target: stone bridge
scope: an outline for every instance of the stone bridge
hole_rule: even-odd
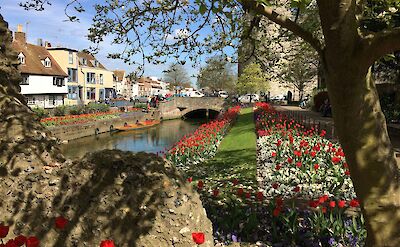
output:
[[[220,112],[223,108],[224,103],[224,99],[219,97],[203,97],[199,98],[185,97],[176,97],[172,99],[172,100],[160,103],[159,108],[162,119],[171,119],[184,117],[193,112],[201,110],[205,110],[208,115],[210,111],[215,112]]]

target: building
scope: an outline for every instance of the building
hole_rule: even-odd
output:
[[[68,79],[67,83],[68,89],[67,99],[65,101],[67,105],[87,104],[87,103],[99,101],[103,101],[107,98],[113,98],[115,95],[115,91],[113,87],[113,72],[109,71],[90,53],[62,47],[47,47],[48,50],[58,62],[63,70],[68,74]]]
[[[45,47],[27,43],[26,36],[22,29],[22,25],[18,25],[12,45],[13,49],[17,52],[20,63],[19,67],[18,67],[23,79],[20,84],[21,88],[21,93],[26,97],[28,105],[31,107],[52,108],[59,106],[64,105],[64,99],[69,91],[66,83],[68,75],[63,71],[57,62]]]
[[[78,51],[73,49],[58,47],[47,47],[47,49],[50,53],[56,60],[59,65],[68,76],[67,81],[68,93],[66,98],[64,101],[65,105],[76,105],[79,103],[83,103],[84,99],[85,99],[84,95],[85,95],[84,91],[83,84],[78,82],[79,65],[78,58]],[[41,41],[38,42],[41,43]]]
[[[129,85],[127,84],[127,80],[126,75],[124,70],[114,70],[113,72],[113,76],[114,86],[115,92],[117,97],[130,98],[131,96]]]
[[[142,96],[151,96],[152,89],[152,85],[153,81],[151,78],[147,77],[142,77],[138,79],[139,91],[139,95]]]

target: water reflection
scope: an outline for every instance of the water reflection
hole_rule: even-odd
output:
[[[67,144],[62,145],[63,154],[68,158],[76,158],[83,157],[88,152],[97,151],[107,149],[120,149],[120,150],[137,152],[142,151],[156,153],[170,147],[185,135],[194,132],[202,122],[199,121],[170,120],[161,123],[160,125],[146,129],[123,132],[99,134],[101,135],[87,137],[71,141]]]

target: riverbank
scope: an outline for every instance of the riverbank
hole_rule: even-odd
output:
[[[160,115],[159,111],[155,110],[147,113],[146,112],[138,111],[123,113],[121,113],[118,117],[109,119],[100,119],[95,121],[79,124],[67,125],[63,125],[51,127],[47,127],[47,130],[55,137],[61,140],[61,142],[66,142],[84,137],[96,135],[113,131],[116,126],[124,126],[125,123],[130,124],[135,124],[137,121],[142,122],[148,119],[160,120]]]

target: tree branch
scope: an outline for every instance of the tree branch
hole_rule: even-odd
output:
[[[287,17],[276,12],[270,7],[268,7],[260,3],[255,0],[240,0],[244,8],[255,11],[257,13],[266,17],[270,20],[279,25],[291,31],[298,36],[311,45],[318,53],[318,54],[322,55],[323,47],[319,39],[315,37],[312,33],[304,29],[299,25],[291,20]]]
[[[365,46],[364,52],[368,54],[369,60],[368,58],[369,65],[372,65],[376,60],[385,55],[396,51],[400,50],[400,27],[397,27],[390,30],[386,30],[376,33],[367,35],[363,39]]]

